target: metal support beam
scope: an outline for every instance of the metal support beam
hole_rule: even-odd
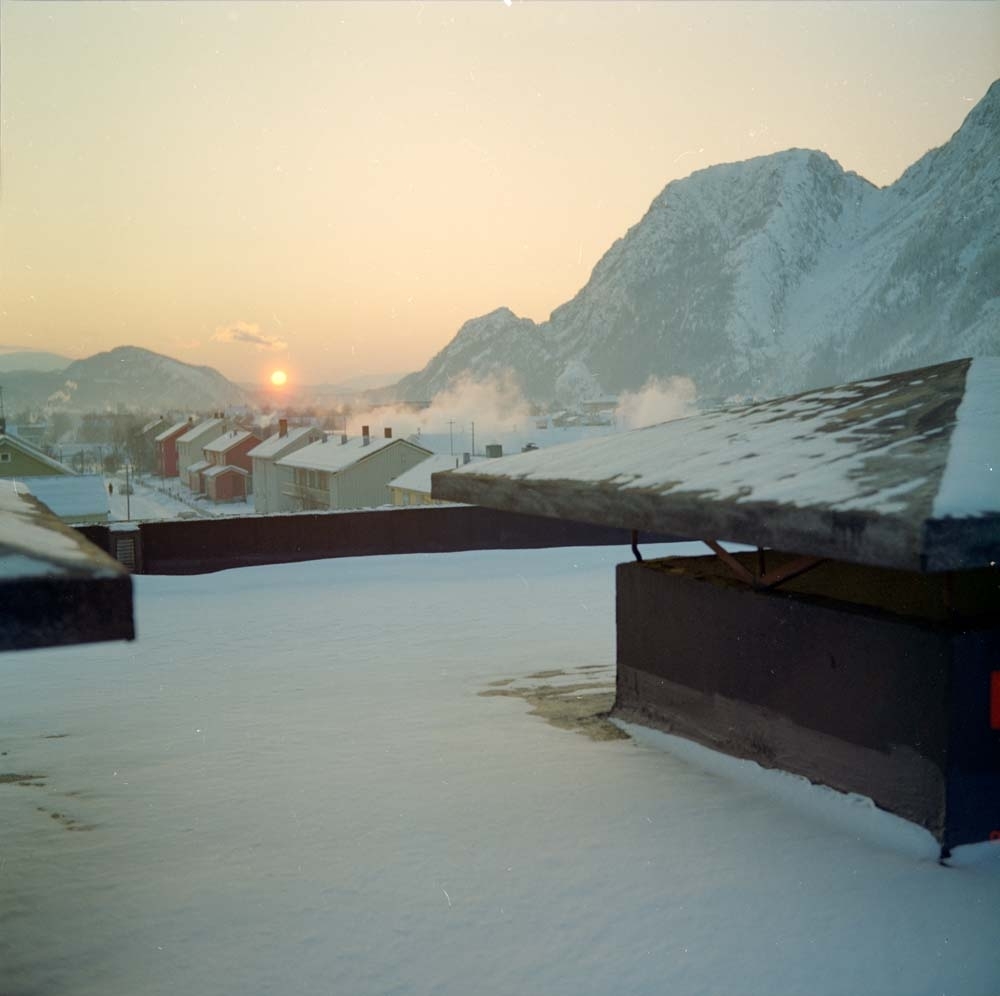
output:
[[[763,571],[764,563],[763,549],[758,548],[758,573],[753,573],[715,540],[701,540],[726,564],[735,576],[757,590],[766,590],[774,588],[786,581],[805,573],[824,561],[826,558],[804,556],[766,573]]]

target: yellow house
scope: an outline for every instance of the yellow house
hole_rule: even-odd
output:
[[[431,497],[431,475],[436,472],[452,470],[463,464],[463,457],[438,454],[434,454],[389,482],[392,504],[398,506],[438,504],[452,504]]]

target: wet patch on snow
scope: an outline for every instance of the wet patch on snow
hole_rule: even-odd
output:
[[[507,697],[520,698],[531,706],[530,713],[559,728],[583,734],[596,741],[604,741],[629,739],[627,734],[611,722],[608,717],[615,699],[614,670],[606,665],[589,665],[575,669],[579,671],[610,671],[609,680],[579,681],[569,672],[559,669],[538,671],[524,676],[520,679],[510,678],[489,682],[487,689],[478,693],[482,697]],[[553,683],[552,679],[567,678],[571,680]]]

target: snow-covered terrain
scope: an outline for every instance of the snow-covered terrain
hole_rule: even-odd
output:
[[[640,222],[606,252],[582,290],[540,325],[502,308],[464,324],[452,341],[421,371],[402,380],[395,391],[404,399],[430,398],[463,377],[482,379],[502,371],[513,374],[529,398],[550,401],[568,372],[613,393],[639,389],[651,377],[691,377],[702,400],[772,396],[966,356],[1000,354],[1000,81],[996,81],[948,144],[927,153],[891,186],[879,189],[819,151],[793,149],[739,163],[713,166],[667,185]]]
[[[613,680],[613,565],[627,550],[566,549],[324,561],[175,578],[136,577],[139,642],[0,655],[0,775],[0,829],[0,993],[86,996],[257,994],[607,996],[614,994],[995,996],[1000,973],[1000,849],[959,849],[954,868],[940,867],[931,837],[856,800],[773,773],[762,781],[706,771],[696,750],[682,759],[645,742],[590,739],[534,716],[511,689],[570,683],[569,698],[609,689]]]

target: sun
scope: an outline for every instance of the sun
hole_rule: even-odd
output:
[[[270,381],[273,386],[278,387],[284,386],[287,382],[288,377],[285,371],[281,370],[274,370],[270,376]]]

